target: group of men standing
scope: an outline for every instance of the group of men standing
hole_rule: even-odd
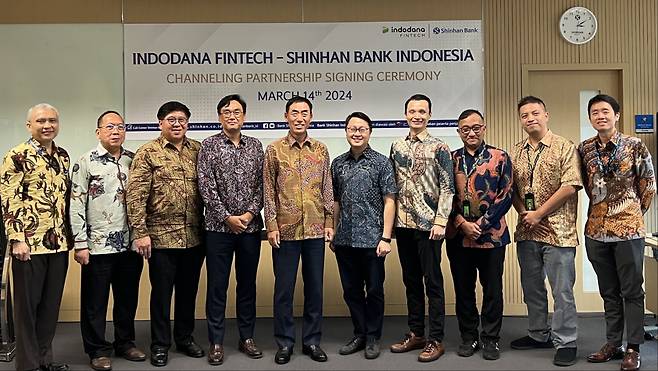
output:
[[[353,337],[338,351],[342,356],[363,350],[367,360],[379,357],[384,309],[384,261],[395,235],[406,293],[409,331],[389,349],[395,354],[420,349],[418,361],[431,362],[444,355],[445,297],[440,248],[444,238],[453,278],[461,342],[457,354],[466,357],[481,349],[485,360],[498,360],[503,310],[502,279],[506,247],[511,241],[504,214],[513,206],[520,215],[515,237],[529,324],[527,335],[510,343],[513,349],[556,348],[553,364],[567,366],[576,363],[577,318],[574,298],[577,191],[584,187],[590,197],[585,246],[598,278],[605,309],[607,344],[586,358],[593,363],[622,358],[622,371],[639,370],[644,302],[642,266],[644,228],[643,217],[656,191],[651,155],[639,139],[618,133],[619,105],[612,97],[600,95],[591,99],[587,113],[598,134],[578,146],[548,130],[548,113],[542,99],[525,96],[518,104],[519,121],[527,136],[510,154],[484,142],[487,125],[481,112],[470,108],[459,115],[457,132],[465,146],[451,153],[447,145],[427,131],[433,108],[429,97],[417,93],[403,105],[410,134],[393,142],[388,158],[369,147],[373,121],[364,112],[354,112],[345,119],[345,131],[350,150],[331,161],[327,147],[307,134],[314,113],[311,100],[294,96],[284,107],[289,133],[263,150],[260,140],[241,134],[248,104],[238,95],[225,96],[216,107],[222,130],[200,143],[187,137],[190,109],[180,102],[166,102],[157,112],[161,135],[133,153],[123,148],[126,126],[118,112],[106,111],[97,120],[98,146],[80,157],[71,170],[68,153],[53,143],[59,131],[59,112],[47,103],[30,108],[26,126],[32,138],[9,151],[1,165],[0,192],[15,285],[18,370],[68,370],[68,365],[53,363],[52,344],[71,247],[81,267],[81,333],[93,370],[111,370],[111,352],[132,361],[144,361],[147,355],[135,345],[134,321],[143,262],[147,258],[150,280],[151,364],[165,367],[172,342],[170,312],[175,291],[173,341],[178,351],[195,358],[206,354],[192,337],[199,277],[205,258],[208,275],[206,306],[209,345],[207,359],[211,365],[223,364],[227,287],[235,254],[238,349],[253,359],[264,356],[253,339],[256,314],[256,278],[260,252],[260,231],[265,226],[272,251],[274,274],[274,337],[278,347],[274,360],[279,364],[290,362],[295,342],[293,299],[300,257],[304,291],[302,352],[317,362],[327,361],[321,342],[325,241],[336,255],[344,296],[354,326]],[[113,292],[114,343],[105,340],[105,322],[110,286]],[[555,304],[551,323],[548,319],[547,276]],[[475,291],[477,277],[483,289],[482,311],[478,314]],[[627,348],[621,347],[624,326],[627,330]],[[425,303],[430,323],[425,333]]]

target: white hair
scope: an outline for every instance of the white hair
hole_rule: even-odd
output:
[[[27,121],[30,121],[31,117],[32,114],[34,110],[38,110],[47,109],[55,111],[55,112],[59,118],[59,113],[57,109],[53,106],[47,103],[40,103],[31,107],[27,112]]]

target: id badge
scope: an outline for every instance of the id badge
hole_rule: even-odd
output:
[[[526,193],[524,198],[524,202],[526,210],[529,211],[536,211],[535,198],[533,193]]]
[[[463,217],[468,219],[469,218],[471,213],[470,210],[470,201],[468,200],[464,200],[462,204],[463,210]]]

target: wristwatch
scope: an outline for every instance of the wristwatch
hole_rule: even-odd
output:
[[[391,238],[387,238],[382,236],[380,239],[382,241],[389,243],[391,243],[392,239]]]

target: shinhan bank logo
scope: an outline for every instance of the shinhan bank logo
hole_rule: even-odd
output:
[[[389,28],[385,26],[384,26],[382,30],[382,33],[387,33],[389,32]]]

